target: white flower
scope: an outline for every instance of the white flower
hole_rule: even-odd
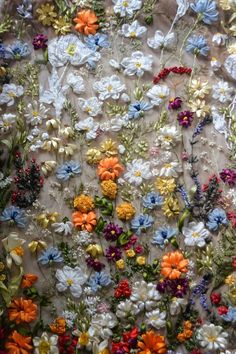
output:
[[[213,95],[212,95],[214,99],[218,100],[222,103],[224,103],[228,102],[232,100],[233,88],[229,86],[228,82],[221,80],[216,84],[212,86],[213,91]]]
[[[159,31],[159,30],[155,32],[154,37],[150,38],[148,38],[147,42],[148,46],[154,49],[160,48],[160,49],[164,48],[171,49],[175,43],[175,35],[173,32],[168,34],[165,36],[162,31]]]
[[[183,227],[182,232],[185,237],[184,241],[187,246],[195,246],[201,247],[205,246],[206,242],[205,241],[208,237],[209,236],[209,232],[205,227],[203,222],[195,223],[197,222],[190,222],[188,225]]]
[[[115,132],[120,131],[123,126],[127,124],[126,120],[122,117],[118,116],[116,117],[111,119],[104,122],[100,125],[101,130],[104,131],[110,131]]]
[[[114,12],[119,14],[122,17],[128,16],[129,18],[133,16],[134,12],[135,11],[140,9],[142,5],[142,1],[140,0],[113,0],[114,6]]]
[[[158,173],[159,176],[164,177],[178,177],[178,175],[181,171],[182,173],[182,169],[179,163],[180,162],[174,161],[166,163],[163,165]]]
[[[7,104],[7,106],[11,106],[14,104],[15,100],[15,98],[22,96],[24,92],[24,90],[23,86],[12,84],[4,84],[2,88],[2,91],[0,95],[0,105],[5,104]]]
[[[150,89],[149,89],[147,93],[147,97],[149,97],[151,102],[154,106],[158,106],[162,104],[168,97],[170,92],[169,88],[165,85],[161,86],[159,85],[155,85]]]
[[[87,277],[83,271],[77,266],[74,268],[72,268],[68,266],[64,266],[63,269],[58,269],[56,272],[55,276],[59,282],[56,285],[57,290],[61,292],[65,291],[65,290],[69,289],[71,293],[74,297],[78,298],[80,297],[82,293],[82,289],[81,285],[82,285],[86,282],[87,278]]]
[[[11,113],[4,113],[0,119],[0,131],[5,132],[9,131],[14,125],[16,121],[16,115]]]
[[[184,307],[186,306],[188,301],[186,300],[188,299],[174,297],[174,298],[171,299],[170,308],[170,314],[173,316],[179,314],[182,308],[186,308]]]
[[[214,44],[219,47],[224,46],[228,37],[226,34],[218,33],[217,33],[213,35],[212,40],[213,44]]]
[[[131,54],[131,57],[127,57],[122,60],[121,64],[124,69],[124,74],[125,74],[129,76],[136,75],[140,77],[143,75],[145,71],[151,71],[152,69],[153,58],[152,55],[145,55],[140,51],[136,51]]]
[[[139,311],[141,311],[145,308],[148,312],[149,311],[153,309],[153,307],[157,306],[157,301],[161,299],[161,295],[160,294],[156,289],[156,284],[152,283],[146,283],[143,279],[140,283],[140,281],[135,282],[132,288],[132,293],[130,299],[132,301],[138,306]]]
[[[3,247],[4,247],[7,254],[6,259],[8,268],[11,268],[12,264],[12,260],[18,266],[22,264],[24,252],[22,246],[25,242],[25,240],[19,238],[17,233],[13,232],[11,232],[7,237],[2,240]]]
[[[146,313],[147,320],[145,322],[153,327],[157,329],[164,327],[166,322],[165,320],[166,316],[166,312],[165,311],[161,312],[159,309],[155,309],[155,310]]]
[[[38,104],[35,100],[33,103],[29,103],[27,106],[27,112],[25,115],[27,123],[31,124],[33,126],[37,125],[42,124],[44,118],[45,120],[46,116],[46,112],[47,113],[49,109],[47,108],[41,103]]]
[[[75,124],[75,129],[79,131],[83,131],[86,132],[86,139],[88,140],[95,139],[97,136],[97,132],[99,128],[99,124],[97,122],[96,123],[92,117],[89,117],[82,121],[79,121],[81,122]]]
[[[103,104],[103,102],[99,101],[97,97],[91,97],[87,99],[80,98],[78,99],[78,103],[81,109],[89,115],[93,117],[94,117],[102,113],[102,109],[101,108]]]
[[[99,99],[104,100],[109,99],[107,98],[119,99],[121,92],[122,92],[126,89],[125,85],[121,82],[119,77],[117,75],[113,75],[108,77],[103,78],[99,81],[94,83],[93,87],[99,94]]]
[[[75,320],[77,316],[78,315],[74,312],[66,310],[65,309],[62,313],[62,317],[65,319],[66,323],[66,324],[69,328],[73,328],[74,326]]]
[[[134,159],[131,163],[127,163],[126,169],[126,173],[124,174],[124,178],[130,183],[136,185],[134,186],[138,186],[142,183],[143,179],[147,180],[151,178],[152,177],[152,173],[150,169],[150,162],[146,161],[144,161],[141,159]]]
[[[58,354],[59,352],[59,350],[57,346],[58,338],[58,336],[56,335],[49,336],[46,332],[43,332],[41,336],[42,337],[35,337],[33,338],[34,350],[34,354],[42,354],[43,352],[49,354]]]
[[[144,26],[141,26],[137,20],[136,20],[129,24],[123,24],[121,29],[119,32],[119,34],[125,37],[134,38],[138,38],[142,36],[147,30],[148,29]]]
[[[78,73],[74,72],[70,72],[67,77],[67,84],[71,87],[73,92],[77,94],[81,93],[85,91],[84,78],[83,80],[82,76],[76,74]]]
[[[227,57],[225,61],[224,66],[226,70],[231,77],[236,80],[236,54],[232,54]]]
[[[208,324],[204,324],[201,328],[197,330],[197,334],[196,337],[200,344],[204,349],[211,350],[226,349],[228,343],[227,339],[228,335],[228,333],[223,331],[223,329],[221,326],[217,326],[212,323]]]
[[[159,145],[164,149],[169,149],[173,146],[175,146],[176,142],[180,141],[181,137],[181,132],[174,126],[169,125],[165,125],[164,127],[159,130],[157,139],[156,140],[157,145]]]
[[[110,339],[108,338],[112,336],[112,329],[116,326],[118,322],[116,317],[113,313],[107,312],[108,313],[97,314],[92,317],[91,326],[90,324],[89,332],[92,337],[100,337],[104,339]]]
[[[67,237],[67,235],[72,233],[73,223],[69,221],[65,221],[67,222],[53,223],[52,226],[54,229],[56,233],[64,233]]]
[[[117,60],[111,59],[109,61],[110,66],[115,69],[117,70],[121,67],[120,66],[119,62],[115,61]]]
[[[93,344],[93,346],[92,350],[93,354],[97,354],[108,353],[108,340],[105,340],[99,343],[96,342],[96,340]]]
[[[137,305],[132,302],[129,300],[125,300],[120,302],[117,307],[116,316],[119,318],[126,318],[131,315],[136,314],[139,312]]]
[[[76,66],[84,64],[90,57],[94,52],[86,46],[79,38],[76,34],[69,34],[68,35],[57,37],[48,42],[48,57],[49,61],[53,67],[58,67],[63,66],[67,63]]]

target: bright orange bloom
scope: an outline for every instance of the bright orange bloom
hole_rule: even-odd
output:
[[[15,329],[11,335],[10,335],[8,340],[5,345],[5,347],[7,351],[8,354],[25,354],[32,353],[33,346],[29,344],[31,344],[31,337],[24,336],[20,334],[19,334]]]
[[[89,10],[82,10],[77,13],[76,18],[73,19],[74,22],[78,24],[75,25],[75,29],[81,33],[85,34],[86,35],[92,34],[94,35],[99,27],[99,26],[97,23],[98,19],[96,15],[93,11]]]
[[[101,180],[114,180],[121,175],[121,174],[124,170],[124,168],[119,162],[118,158],[116,157],[112,157],[103,159],[99,162],[98,169],[98,174]]]
[[[165,343],[164,336],[158,335],[160,334],[155,334],[154,331],[151,330],[142,335],[142,340],[144,341],[140,341],[138,342],[138,346],[140,349],[139,354],[165,354],[167,351],[166,345]]]
[[[19,324],[23,322],[29,323],[35,320],[37,316],[37,305],[32,302],[32,300],[28,300],[23,298],[19,298],[14,300],[13,300],[10,305],[8,313],[10,322],[11,321],[15,321],[18,325]]]
[[[88,232],[92,232],[93,228],[96,224],[97,222],[96,217],[96,213],[92,211],[86,214],[79,211],[77,211],[72,214],[72,220],[75,226],[81,230],[87,230]]]
[[[25,274],[22,279],[21,287],[23,288],[27,288],[32,286],[38,279],[38,276],[37,276],[33,274]]]
[[[171,252],[163,256],[161,264],[161,274],[166,278],[173,279],[179,279],[182,273],[186,273],[188,271],[187,267],[189,263],[189,260],[185,259],[183,255],[180,251],[174,251],[176,252]]]
[[[61,334],[65,333],[66,329],[66,323],[64,318],[60,317],[59,317],[54,320],[54,321],[50,326],[50,328],[52,332],[57,334]]]

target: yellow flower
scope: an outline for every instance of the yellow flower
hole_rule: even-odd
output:
[[[88,332],[83,332],[78,339],[78,343],[82,346],[86,346],[88,344],[89,340],[89,336]]]
[[[176,186],[176,184],[174,178],[164,178],[158,177],[155,184],[157,188],[161,195],[167,195],[171,193],[175,190]]]
[[[93,257],[95,258],[96,257],[103,254],[102,247],[100,245],[96,244],[91,244],[87,247],[86,252],[89,254]]]
[[[177,215],[179,215],[180,210],[178,200],[175,198],[171,196],[167,198],[164,201],[162,208],[164,215],[168,218],[173,217]]]
[[[143,256],[138,256],[136,259],[137,264],[141,266],[145,265],[146,263],[146,258]]]
[[[58,150],[58,153],[62,155],[63,153],[66,156],[71,156],[75,154],[73,153],[77,150],[77,146],[75,144],[67,143],[69,144],[62,143],[64,144],[60,146]]]
[[[94,201],[92,197],[82,194],[78,196],[74,199],[74,207],[78,210],[83,213],[88,213],[90,211],[94,209]]]
[[[225,284],[230,285],[234,285],[235,283],[235,279],[234,275],[230,274],[232,275],[227,276],[225,279]]]
[[[210,108],[209,105],[206,104],[205,100],[204,100],[196,99],[198,100],[189,101],[190,109],[195,113],[198,118],[203,117],[205,117],[207,113],[209,113]]]
[[[200,98],[202,99],[209,93],[210,87],[208,83],[208,81],[204,81],[204,82],[199,79],[193,79],[189,87],[190,94],[195,98]]]
[[[53,25],[54,31],[55,29],[56,34],[61,35],[65,35],[70,32],[71,32],[71,24],[68,20],[68,18],[64,16],[60,16],[59,18],[54,21]]]
[[[46,249],[47,247],[47,243],[45,241],[37,240],[37,241],[35,240],[33,241],[31,241],[28,245],[28,247],[33,254],[35,252],[42,249]]]
[[[134,250],[132,249],[128,249],[130,250],[126,250],[126,252],[125,252],[127,257],[129,258],[133,258],[136,254]]]
[[[229,54],[236,54],[236,42],[232,43],[232,44],[228,46],[227,51],[228,49]]]
[[[125,263],[123,259],[118,259],[120,260],[116,261],[116,266],[119,270],[123,270],[125,267]]]
[[[101,184],[102,194],[110,199],[114,199],[116,198],[117,190],[117,185],[114,181],[110,180],[103,180]]]
[[[133,218],[133,217],[135,213],[135,209],[132,205],[131,203],[122,203],[116,207],[116,209],[117,215],[120,220],[124,220],[127,221]]]
[[[36,12],[38,15],[38,19],[42,24],[46,26],[50,26],[55,20],[55,19],[57,16],[56,12],[54,11],[55,9],[54,5],[52,5],[48,3],[47,3],[43,5],[36,10]]]
[[[41,163],[41,168],[44,175],[46,176],[54,170],[57,164],[56,161],[52,161],[54,160],[50,161],[51,160],[42,162]]]
[[[39,214],[36,218],[37,221],[40,226],[46,229],[50,224],[54,223],[58,220],[59,214],[60,213],[55,212],[53,213],[45,213]]]
[[[220,0],[219,3],[220,7],[224,10],[229,10],[231,9],[232,1],[230,0]]]
[[[106,155],[108,156],[112,156],[117,155],[118,152],[116,144],[112,139],[109,139],[107,140],[101,144],[101,146],[100,151]]]
[[[102,154],[98,149],[92,148],[88,150],[86,154],[86,159],[87,163],[91,164],[95,164],[99,162],[102,158]]]

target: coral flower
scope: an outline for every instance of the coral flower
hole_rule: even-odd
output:
[[[22,288],[26,288],[30,287],[38,280],[38,276],[37,276],[33,274],[25,274],[23,277],[21,285]]]
[[[101,160],[98,166],[98,174],[101,180],[114,180],[119,177],[124,170],[124,168],[119,162],[118,158],[114,157],[109,157],[111,158],[106,158]]]
[[[93,228],[96,224],[97,223],[96,216],[95,212],[92,211],[86,214],[79,211],[72,213],[72,220],[75,226],[81,230],[87,230],[88,232],[92,232]]]
[[[23,298],[19,298],[14,300],[13,300],[10,305],[8,313],[10,322],[11,321],[15,321],[18,325],[19,324],[23,322],[29,323],[35,320],[37,316],[37,305],[32,302],[32,300],[28,300]]]
[[[97,23],[98,19],[96,15],[93,11],[89,10],[82,10],[77,13],[76,18],[75,18],[72,20],[76,23],[75,28],[77,31],[86,35],[93,34],[93,35],[96,34],[96,30],[100,27],[99,26]]]
[[[50,328],[52,332],[57,334],[61,334],[65,333],[66,329],[66,323],[65,319],[61,317],[57,317],[54,321],[50,326]]]
[[[9,337],[8,341],[6,342],[5,347],[7,351],[8,354],[27,354],[32,352],[33,346],[29,345],[31,344],[31,337],[24,336],[20,334],[15,330]]]
[[[163,336],[156,334],[151,330],[142,335],[142,343],[140,340],[138,343],[138,347],[142,349],[139,352],[139,354],[152,354],[150,353],[157,354],[165,354],[167,351],[165,342]]]
[[[171,252],[163,256],[161,266],[161,274],[166,278],[173,279],[179,279],[182,273],[186,273],[188,271],[187,267],[189,262],[187,259],[185,259],[182,253],[178,251],[174,251],[176,252]]]

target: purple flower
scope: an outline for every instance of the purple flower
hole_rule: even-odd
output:
[[[42,49],[46,49],[47,47],[47,43],[48,39],[46,35],[42,34],[37,34],[39,35],[36,35],[33,39],[32,43],[34,47],[35,50]]]
[[[175,110],[181,108],[182,101],[180,97],[174,97],[176,98],[171,98],[169,101],[168,109],[172,109]]]
[[[92,258],[93,257],[88,257],[86,260],[87,266],[94,269],[96,272],[100,272],[102,269],[103,267],[104,269],[105,265],[99,261]]]
[[[122,251],[117,247],[111,246],[110,247],[106,249],[106,253],[105,255],[109,261],[116,261],[120,259],[122,255]]]
[[[234,170],[230,169],[223,169],[220,173],[220,177],[223,182],[231,186],[234,186],[236,181],[236,172]]]
[[[182,127],[186,128],[190,126],[192,121],[193,121],[193,113],[189,111],[183,111],[178,114],[178,116],[177,120],[179,121],[179,125],[184,126]]]
[[[175,297],[182,297],[186,294],[189,287],[189,284],[188,279],[184,278],[180,278],[180,279],[169,280],[169,287],[171,294]]]
[[[103,231],[105,239],[108,241],[116,241],[121,234],[123,233],[123,229],[117,225],[112,223],[108,223],[110,224],[107,224]]]

